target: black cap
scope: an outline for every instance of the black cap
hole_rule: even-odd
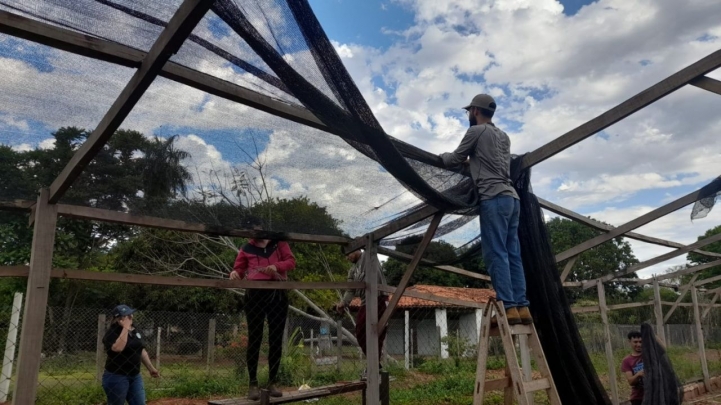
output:
[[[122,304],[115,307],[112,312],[112,315],[114,318],[121,317],[133,314],[136,310],[126,305]]]
[[[497,106],[494,99],[490,95],[484,94],[477,94],[473,99],[469,105],[462,108],[467,110],[473,107],[481,108],[486,110],[495,111]]]

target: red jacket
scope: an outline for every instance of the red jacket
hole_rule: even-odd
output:
[[[278,271],[280,280],[287,280],[287,272],[295,268],[296,264],[294,257],[287,242],[269,242],[265,249],[257,246],[255,240],[250,240],[248,244],[244,245],[239,251],[233,269],[242,278],[250,280],[275,280],[270,276],[258,271],[259,268],[264,268],[273,264]]]

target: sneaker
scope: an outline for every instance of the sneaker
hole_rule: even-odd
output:
[[[514,325],[521,324],[522,322],[521,318],[518,311],[515,307],[511,307],[513,308],[508,308],[506,311],[506,315],[507,321],[509,325]]]
[[[533,323],[533,319],[529,310],[528,307],[518,307],[517,310],[522,324],[527,325],[529,325]]]
[[[260,391],[257,384],[252,384],[249,386],[248,399],[253,400],[259,400],[260,398]]]
[[[282,397],[282,392],[277,388],[275,384],[270,384],[268,387],[269,395],[272,397]]]

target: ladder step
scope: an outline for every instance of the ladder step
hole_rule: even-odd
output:
[[[531,393],[537,391],[546,390],[551,388],[551,384],[547,378],[540,379],[531,381],[523,383],[525,393]]]
[[[533,332],[533,325],[528,325],[519,324],[517,325],[509,325],[510,329],[511,335],[531,335]],[[500,336],[500,332],[498,327],[493,327],[490,332],[490,336]]]
[[[485,381],[484,388],[485,391],[498,391],[503,390],[507,387],[511,386],[511,378],[509,377],[498,379]]]

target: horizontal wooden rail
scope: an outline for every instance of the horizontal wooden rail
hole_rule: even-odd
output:
[[[278,281],[263,281],[191,278],[123,273],[109,273],[80,270],[52,269],[51,278],[73,279],[78,280],[108,282],[120,282],[130,284],[139,284],[169,286],[198,287],[226,289],[277,289],[281,290],[302,289],[308,290],[313,289],[360,289],[365,288],[365,282],[322,282]],[[28,277],[29,271],[29,266],[1,266],[0,271],[0,277]]]

